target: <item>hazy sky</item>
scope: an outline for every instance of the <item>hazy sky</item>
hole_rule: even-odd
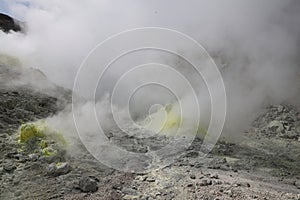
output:
[[[0,12],[3,13],[9,14],[8,9],[7,11],[6,3],[2,1],[0,1]]]

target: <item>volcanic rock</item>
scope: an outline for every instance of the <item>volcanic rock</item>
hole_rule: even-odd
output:
[[[70,172],[71,170],[71,165],[70,167],[69,163],[65,162],[63,163],[51,163],[48,167],[48,174],[54,176],[58,176],[66,174]]]
[[[79,182],[79,187],[82,192],[96,192],[98,190],[98,186],[97,182],[94,178],[90,177],[83,177]]]
[[[2,13],[0,13],[0,29],[5,32],[8,33],[9,31],[13,31],[18,32],[22,31],[22,29],[19,23],[21,23],[17,21],[11,17]]]

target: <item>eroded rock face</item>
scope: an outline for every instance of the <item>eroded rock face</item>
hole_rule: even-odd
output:
[[[22,31],[22,29],[18,22],[11,17],[2,13],[0,13],[0,29],[4,32],[8,33],[9,31],[13,31],[18,32]]]
[[[258,117],[254,122],[253,125],[258,136],[261,135],[274,138],[275,137],[279,137],[285,139],[289,139],[297,141],[300,136],[300,114],[299,109],[291,105],[281,105],[275,106],[273,105],[268,108],[267,112]]]

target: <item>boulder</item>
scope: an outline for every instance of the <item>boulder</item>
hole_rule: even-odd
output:
[[[96,192],[98,189],[98,184],[96,179],[92,177],[83,177],[79,182],[79,187],[82,192]]]

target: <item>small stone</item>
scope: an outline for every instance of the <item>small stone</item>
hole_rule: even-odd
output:
[[[226,190],[224,193],[231,197],[233,196],[233,194],[231,190]]]
[[[155,182],[155,178],[151,176],[152,177],[147,177],[145,178],[147,182]]]
[[[3,166],[3,168],[4,170],[9,173],[14,171],[16,168],[16,166],[11,162],[7,163]]]
[[[30,161],[37,161],[38,157],[38,155],[36,154],[29,154],[28,156]]]
[[[282,112],[284,109],[285,108],[281,105],[280,104],[277,108],[278,113],[279,112]]]
[[[294,184],[299,190],[300,188],[300,181],[295,181]]]
[[[173,187],[174,184],[172,182],[168,181],[162,181],[162,180],[158,183],[160,187],[161,186],[163,189],[167,189]]]
[[[196,176],[193,174],[191,174],[190,177],[192,179],[196,179]]]
[[[197,158],[199,155],[200,154],[196,151],[191,151],[187,153],[186,156],[186,157]]]
[[[61,174],[61,175],[69,173],[71,170],[71,165],[70,167],[69,163],[65,162],[64,163],[60,163],[56,164],[57,167],[56,172],[57,174]]]
[[[153,199],[149,196],[143,196],[139,199],[142,200],[151,200]],[[124,200],[124,197],[123,198]]]
[[[4,133],[2,134],[0,134],[0,138],[8,138],[8,134]],[[0,126],[1,128],[1,123]]]
[[[126,187],[122,189],[122,193],[124,194],[131,195],[137,195],[137,191],[131,188],[126,188]]]
[[[16,196],[14,197],[18,197],[21,196],[22,192],[23,191],[17,190],[16,190],[14,194]]]
[[[297,140],[298,138],[298,134],[294,132],[290,131],[288,131],[282,136],[285,138],[289,139],[293,139]]]
[[[222,183],[222,181],[218,180],[213,180],[212,183],[212,185],[221,185]]]
[[[97,181],[94,178],[90,177],[83,177],[79,182],[79,187],[82,192],[96,192],[98,189]]]
[[[69,163],[65,162],[63,163],[51,163],[48,167],[48,175],[57,176],[63,175],[69,173],[71,170],[71,165],[70,167]]]
[[[114,185],[113,184],[112,189],[117,190],[121,190],[122,188],[122,187],[118,185]]]
[[[125,195],[125,197],[124,195],[122,199],[125,200],[136,200],[140,199],[139,196],[127,195]]]
[[[284,108],[282,105],[278,105],[280,106],[277,106],[277,110],[278,112],[282,112]]]
[[[47,171],[48,170],[47,174],[48,173],[50,175],[54,174],[56,169],[56,164],[55,163],[51,163],[48,167]]]
[[[161,193],[160,192],[156,192],[155,195],[156,196],[161,196]]]
[[[219,178],[218,174],[212,174],[211,173],[210,178],[217,179]]]
[[[192,183],[188,183],[187,186],[188,187],[192,187],[194,185]]]
[[[201,186],[205,186],[212,185],[212,181],[209,179],[204,179],[198,184]]]
[[[17,156],[18,152],[14,151],[12,152],[10,152],[5,155],[6,158],[13,159],[17,158]]]
[[[193,167],[196,168],[201,168],[202,166],[203,165],[199,162],[195,162]]]
[[[137,176],[136,175],[135,180],[139,181],[143,181],[144,179],[144,177],[142,176]]]
[[[284,126],[283,125],[280,121],[276,120],[274,120],[272,121],[266,126],[272,130],[277,132],[280,133],[284,130]]]
[[[200,178],[198,179],[202,179],[206,176],[202,175],[198,177]]]
[[[238,183],[237,182],[238,186],[249,187],[250,187],[250,184],[247,182],[240,182],[242,183]]]

